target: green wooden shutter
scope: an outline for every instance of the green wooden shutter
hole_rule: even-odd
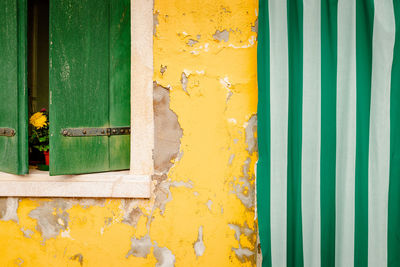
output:
[[[129,169],[130,145],[130,135],[104,136],[64,137],[61,130],[71,128],[101,128],[124,127],[130,126],[130,0],[61,0],[50,2],[50,133],[50,175],[73,174]]]
[[[0,128],[7,128],[9,133],[11,129],[15,132],[15,136],[4,136],[4,130],[0,130],[0,171],[16,174],[24,174],[28,173],[28,146],[27,141],[28,137],[27,126],[27,98],[26,43],[27,4],[26,0],[0,0],[0,98],[1,102],[0,107]]]

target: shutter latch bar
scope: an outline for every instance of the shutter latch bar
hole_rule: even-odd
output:
[[[0,136],[12,137],[15,136],[16,133],[14,129],[8,128],[0,128]]]
[[[62,129],[61,134],[65,137],[84,137],[103,136],[126,135],[130,135],[131,131],[131,127],[117,127],[115,128],[70,128]]]

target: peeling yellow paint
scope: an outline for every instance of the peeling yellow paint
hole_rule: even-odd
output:
[[[257,18],[257,0],[175,0],[169,1],[155,0],[154,79],[157,84],[169,90],[170,108],[176,115],[183,132],[179,154],[166,176],[163,172],[153,180],[154,193],[150,200],[91,200],[69,199],[20,199],[16,211],[18,220],[3,220],[0,212],[0,266],[156,266],[238,266],[255,266],[257,243],[257,226],[255,221],[254,192],[255,183],[254,168],[257,158],[246,141],[246,127],[252,116],[256,114],[257,100],[256,67],[256,34],[253,29]],[[201,251],[196,254],[194,244],[202,238]]]

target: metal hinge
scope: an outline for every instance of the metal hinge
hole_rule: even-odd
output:
[[[103,136],[124,135],[130,135],[131,131],[131,127],[117,127],[115,128],[70,128],[62,129],[61,134],[66,137],[84,137]]]
[[[16,133],[14,129],[8,128],[0,128],[0,136],[12,137],[15,136]]]

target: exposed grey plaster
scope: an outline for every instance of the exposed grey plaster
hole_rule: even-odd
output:
[[[187,92],[188,79],[187,75],[183,72],[182,71],[181,78],[181,84],[184,91],[189,95],[188,90]]]
[[[257,33],[258,33],[258,18],[257,18],[254,23],[255,24],[251,26],[251,31]]]
[[[215,40],[228,42],[229,40],[229,36],[230,32],[225,29],[222,31],[217,30],[213,36],[213,37]]]
[[[0,201],[0,220],[5,221],[14,221],[18,223],[18,218],[17,211],[19,204],[19,199],[17,198],[13,198],[9,197],[11,198],[1,198]]]
[[[154,192],[156,197],[155,196],[155,201],[153,209],[157,209],[156,208],[160,209],[160,213],[163,215],[165,211],[166,205],[168,202],[172,200],[172,196],[169,188],[170,186],[171,185],[165,182],[163,182],[161,183],[156,185],[155,188]]]
[[[228,224],[229,227],[235,231],[235,238],[238,242],[239,246],[238,248],[232,248],[232,249],[237,257],[241,262],[250,261],[255,262],[256,260],[256,252],[245,247],[242,247],[240,243],[240,239],[243,233],[249,240],[252,243],[256,242],[256,238],[254,234],[254,231],[248,227],[247,223],[246,223],[242,226],[234,224]]]
[[[131,243],[131,248],[129,252],[127,253],[126,258],[127,258],[132,255],[132,256],[137,257],[141,257],[145,258],[150,254],[151,246],[152,248],[152,243],[150,237],[147,235],[140,239],[132,238]]]
[[[31,238],[34,233],[33,231],[29,229],[21,228],[21,230],[23,233],[24,237],[29,238]]]
[[[198,238],[196,242],[194,244],[194,248],[196,256],[198,257],[203,255],[205,251],[205,246],[203,240],[203,226],[200,226],[198,232]]]
[[[180,148],[180,140],[183,134],[183,130],[180,126],[177,115],[170,109],[170,101],[169,90],[166,88],[154,83],[154,112],[155,134],[155,143],[154,154],[155,172],[161,174],[168,173],[169,169],[173,166],[173,160],[178,156]]]
[[[134,208],[130,211],[124,214],[124,217],[123,222],[128,224],[134,227],[136,227],[138,222],[140,218],[143,214],[143,213],[139,207],[135,207],[137,208]]]
[[[159,13],[157,10],[153,15],[153,35],[155,36],[157,31],[157,27],[159,24],[158,15],[159,17]]]
[[[156,263],[156,267],[170,267],[175,266],[175,257],[169,249],[164,247],[158,247],[156,243],[153,253],[158,262]]]
[[[189,39],[187,43],[188,46],[193,47],[193,45],[197,44],[199,42],[197,41],[199,40]]]
[[[236,195],[241,201],[246,208],[250,208],[254,207],[255,203],[255,185],[251,183],[250,182],[250,174],[249,169],[251,161],[251,159],[247,158],[242,168],[243,168],[243,176],[238,178],[233,183],[234,192]]]
[[[193,182],[191,181],[186,182],[182,181],[164,181],[156,185],[155,189],[155,193],[156,197],[155,202],[153,209],[153,210],[157,208],[160,209],[160,213],[163,215],[165,211],[166,204],[172,200],[172,195],[170,189],[170,187],[180,187],[193,188]]]
[[[228,224],[229,227],[235,231],[235,240],[236,238],[239,242],[240,240],[240,236],[243,234],[248,237],[251,238],[253,238],[254,231],[248,227],[247,223],[245,221],[245,224],[243,226],[235,224]]]
[[[250,119],[248,120],[247,125],[245,131],[245,137],[247,145],[247,151],[251,154],[257,151],[258,150],[258,146],[256,134],[257,130],[257,115],[252,115]]]
[[[238,247],[240,248],[232,248],[232,249],[235,253],[238,258],[242,261],[246,261],[245,257],[250,258],[252,256],[254,256],[254,252],[248,249],[249,248],[244,248]]]
[[[61,231],[65,231],[68,227],[69,221],[69,214],[65,211],[72,206],[70,202],[66,200],[60,199],[55,199],[57,200],[42,202],[40,206],[33,210],[29,213],[29,217],[33,219],[37,220],[37,224],[36,228],[42,235],[44,241],[48,240],[48,239],[57,237]]]
[[[160,68],[160,73],[163,75],[167,70],[167,66],[165,66],[161,65]]]

